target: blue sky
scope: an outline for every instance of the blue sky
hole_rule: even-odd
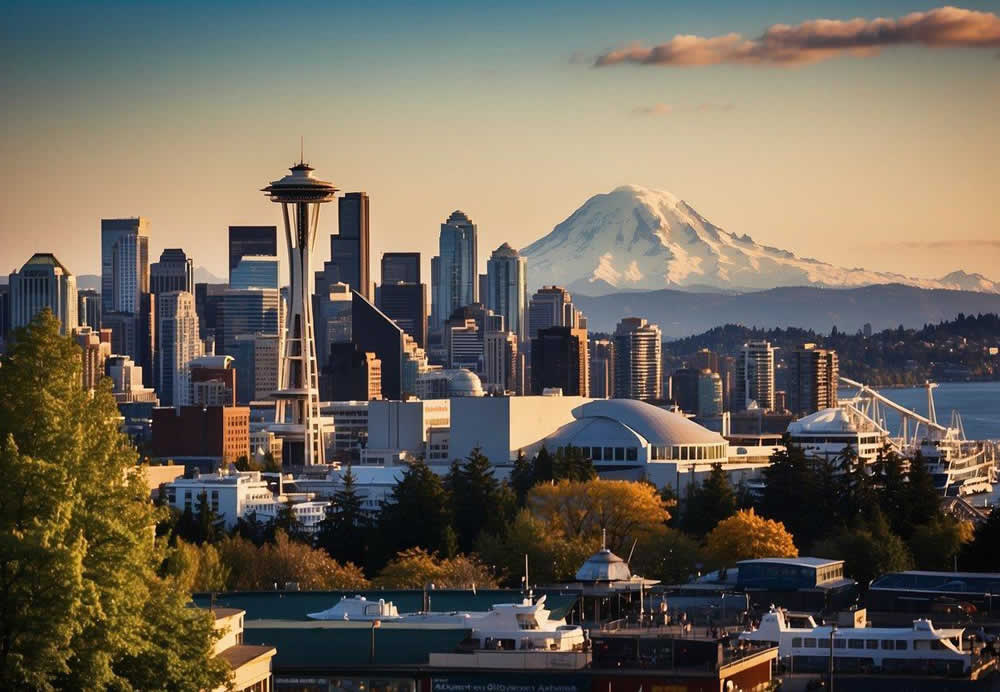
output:
[[[345,190],[366,190],[372,195],[373,269],[384,250],[435,251],[438,224],[457,207],[479,224],[482,255],[506,241],[519,248],[546,233],[590,196],[629,182],[670,190],[728,231],[839,264],[933,276],[961,267],[996,277],[1000,250],[983,242],[1000,237],[995,201],[1000,197],[1000,47],[891,46],[869,57],[844,56],[796,68],[731,64],[687,67],[625,64],[594,68],[594,57],[635,42],[651,47],[679,34],[758,36],[775,23],[795,24],[817,18],[892,17],[939,7],[939,3],[708,2],[690,3],[410,3],[134,3],[1,3],[6,19],[0,30],[0,92],[6,101],[2,183],[18,203],[5,205],[0,217],[9,271],[35,251],[53,251],[76,273],[96,272],[99,218],[143,214],[152,220],[154,250],[182,246],[203,266],[224,273],[226,226],[231,223],[278,223],[277,213],[257,191],[297,157],[300,134],[316,171]],[[999,12],[998,3],[962,3],[965,9]],[[329,251],[321,241],[317,261]]]

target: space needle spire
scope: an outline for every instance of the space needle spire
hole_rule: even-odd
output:
[[[286,333],[281,356],[279,389],[271,395],[277,400],[273,432],[282,439],[284,460],[291,465],[312,465],[325,463],[324,447],[321,433],[317,365],[311,294],[308,279],[311,267],[310,258],[318,227],[320,205],[334,200],[337,189],[333,184],[313,177],[313,170],[300,155],[300,162],[292,167],[289,174],[262,189],[273,202],[281,204],[289,258],[289,304],[287,310]]]

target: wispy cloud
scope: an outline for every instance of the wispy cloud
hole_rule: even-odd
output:
[[[897,19],[888,18],[839,20],[823,19],[810,20],[797,25],[775,24],[756,39],[748,39],[737,33],[708,37],[677,35],[666,43],[650,47],[634,44],[598,56],[593,64],[598,67],[627,63],[643,65],[690,66],[728,64],[789,66],[819,62],[845,54],[864,56],[876,55],[883,47],[908,44],[935,47],[957,47],[990,48],[1000,47],[1000,17],[994,13],[947,6],[923,12],[913,12]]]
[[[657,103],[655,104],[635,107],[632,111],[632,114],[638,116],[663,116],[671,114],[674,110],[672,105],[665,103]]]

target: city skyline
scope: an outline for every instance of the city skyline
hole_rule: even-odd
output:
[[[386,251],[420,251],[427,272],[441,219],[459,207],[480,227],[479,264],[503,241],[519,249],[551,230],[589,197],[629,182],[672,191],[728,231],[835,264],[937,278],[957,268],[994,277],[1000,250],[992,202],[1000,193],[1000,139],[992,116],[1000,107],[1000,21],[989,3],[964,3],[950,29],[941,29],[938,3],[886,2],[878,4],[809,2],[787,7],[719,3],[711,14],[692,4],[666,8],[635,2],[612,12],[599,6],[490,9],[443,4],[420,10],[389,4],[364,9],[304,5],[280,23],[266,6],[235,12],[224,2],[188,8],[103,4],[104,11],[53,2],[13,7],[2,37],[5,91],[17,95],[9,109],[4,184],[18,202],[1,212],[10,270],[37,252],[58,252],[74,275],[99,273],[99,251],[95,241],[100,219],[139,215],[151,220],[150,255],[178,246],[220,278],[226,275],[226,227],[234,224],[276,224],[275,212],[254,194],[262,179],[297,158],[301,133],[307,155],[339,186],[371,195],[371,265]],[[790,25],[780,54],[765,49],[778,24]],[[835,19],[836,46],[810,21]],[[303,32],[296,51],[286,51],[292,27]],[[307,107],[291,115],[282,104],[302,101]],[[134,44],[136,60],[120,61],[121,51]],[[46,228],[45,248],[37,235],[18,229]],[[255,36],[250,57],[244,59],[246,35]],[[329,216],[321,235],[337,231]],[[30,181],[48,179],[44,193]]]

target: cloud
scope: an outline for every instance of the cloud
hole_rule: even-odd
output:
[[[668,115],[674,110],[672,105],[664,103],[655,103],[657,104],[636,107],[632,110],[632,114],[638,116],[663,116]]]
[[[783,24],[772,25],[757,39],[748,39],[737,33],[713,37],[678,35],[666,43],[650,47],[634,44],[598,56],[593,64],[598,67],[627,63],[646,65],[693,66],[724,64],[763,65],[796,65],[820,62],[846,53],[859,56],[875,55],[884,47],[899,45],[918,45],[934,47],[1000,48],[1000,17],[994,13],[946,6],[923,12],[913,12],[897,19],[888,18],[839,20],[821,19],[807,21],[794,26]]]

